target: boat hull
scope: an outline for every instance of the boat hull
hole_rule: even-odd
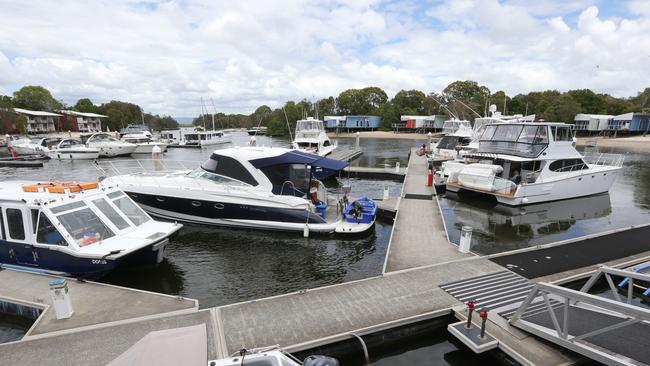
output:
[[[163,260],[165,248],[169,240],[165,238],[115,259],[107,258],[88,257],[80,255],[74,255],[61,250],[52,250],[57,248],[40,245],[34,245],[0,240],[0,263],[14,266],[27,271],[53,272],[86,279],[99,279],[119,267],[143,266],[156,264]]]
[[[446,190],[453,192],[472,191],[494,196],[499,203],[510,206],[516,206],[555,201],[601,194],[609,191],[619,173],[620,168],[614,167],[610,169],[602,169],[573,175],[564,179],[555,180],[550,182],[544,182],[531,184],[521,185],[512,197],[506,195],[459,186],[456,184],[446,184]]]
[[[167,149],[168,144],[156,143],[152,143],[150,144],[137,144],[137,146],[133,154],[152,154],[154,146],[158,146],[160,148],[161,152],[165,152]]]
[[[129,156],[135,151],[136,147],[135,145],[131,146],[95,146],[100,150],[99,155],[101,157],[112,157]]]
[[[52,159],[63,160],[93,160],[98,158],[100,154],[99,150],[90,150],[86,151],[80,150],[53,150],[49,151],[47,155]]]

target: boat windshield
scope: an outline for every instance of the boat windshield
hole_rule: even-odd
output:
[[[318,120],[305,120],[301,121],[298,121],[296,125],[296,130],[297,132],[306,131],[324,131],[323,124],[323,122]]]
[[[208,180],[212,182],[219,183],[225,183],[234,185],[238,185],[245,186],[246,184],[237,180],[228,177],[213,173],[207,171],[201,168],[197,168],[186,175],[187,177],[192,178],[203,179]]]
[[[106,225],[91,209],[81,202],[82,208],[71,211],[67,211],[56,216],[64,228],[72,237],[78,245],[82,247],[114,236],[114,234]]]
[[[97,135],[93,135],[91,138],[92,141],[105,141],[103,142],[110,141],[119,141],[114,137],[107,134],[95,134]]]
[[[469,144],[469,138],[465,138],[456,136],[443,136],[435,147],[438,149],[453,150],[457,146],[465,146]]]
[[[543,150],[547,147],[549,142],[548,133],[548,125],[502,124],[495,124],[486,126],[480,138],[479,145],[479,153],[492,153],[505,154],[531,158],[539,156]]]

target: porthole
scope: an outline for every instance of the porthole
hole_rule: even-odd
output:
[[[214,206],[215,209],[219,209],[220,210],[224,209],[225,206],[221,203],[215,203]]]
[[[159,202],[164,202],[165,200],[165,198],[163,197],[156,197],[156,200]]]
[[[198,207],[201,206],[201,202],[197,201],[193,201],[191,202],[192,206]]]

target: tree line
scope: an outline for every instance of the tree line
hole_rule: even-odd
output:
[[[27,119],[13,112],[13,108],[20,108],[38,111],[57,112],[63,110],[72,110],[81,112],[101,114],[108,117],[102,120],[103,129],[110,128],[113,132],[130,124],[139,124],[143,122],[153,130],[157,130],[178,128],[178,122],[170,116],[147,113],[143,113],[141,107],[132,103],[114,100],[97,106],[88,98],[79,99],[73,106],[68,106],[65,102],[55,99],[50,91],[41,86],[24,86],[11,96],[0,95],[0,133],[11,133],[14,125],[20,132],[25,132]],[[64,130],[74,130],[74,121],[66,117],[60,127]]]
[[[502,114],[535,114],[539,120],[573,123],[574,116],[579,113],[616,115],[629,112],[650,112],[650,87],[632,97],[619,98],[585,89],[579,89],[562,92],[555,90],[537,91],[509,96],[503,91],[491,92],[488,87],[470,80],[452,82],[439,93],[433,92],[426,94],[419,90],[400,90],[393,98],[389,98],[386,92],[378,87],[345,90],[336,97],[330,96],[313,102],[306,99],[286,102],[282,107],[273,109],[266,105],[259,106],[252,114],[203,114],[193,119],[193,125],[211,128],[213,115],[216,128],[248,128],[256,126],[266,126],[272,135],[284,135],[295,128],[295,122],[307,116],[322,118],[327,115],[376,115],[382,117],[381,130],[390,130],[393,123],[400,122],[400,115],[443,115],[468,120],[487,114],[488,106],[494,103]],[[69,109],[106,115],[103,125],[115,130],[132,123],[138,123],[142,120],[141,107],[133,103],[113,101],[96,106],[87,98],[80,99],[74,106],[70,107],[55,99],[47,89],[39,86],[26,86],[15,92],[12,97],[0,95],[0,121],[15,122],[16,115],[10,112],[10,108],[15,107],[36,110],[54,111],[62,109]],[[178,128],[175,118],[144,113],[144,122],[155,130]]]
[[[238,127],[267,126],[271,135],[284,135],[295,128],[295,122],[307,116],[320,117],[331,115],[376,115],[382,117],[381,130],[390,130],[393,123],[399,123],[401,115],[444,115],[470,121],[479,116],[487,115],[490,104],[496,105],[498,111],[504,114],[519,114],[526,115],[535,114],[538,120],[573,123],[575,115],[579,113],[618,115],[629,112],[650,112],[650,87],[633,97],[625,98],[617,98],[607,94],[596,93],[588,89],[579,89],[562,92],[555,90],[538,91],[510,96],[503,91],[491,92],[489,88],[470,80],[452,82],[439,93],[433,92],[426,94],[419,90],[400,90],[393,98],[389,98],[385,91],[378,87],[345,90],[336,97],[330,96],[313,102],[305,99],[298,102],[288,101],[281,108],[272,109],[265,105],[259,107],[250,115],[217,113],[215,118],[218,128]],[[193,124],[211,126],[211,115],[205,114],[194,119]]]

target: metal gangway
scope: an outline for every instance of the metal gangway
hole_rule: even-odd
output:
[[[579,291],[547,283],[536,283],[527,297],[509,321],[511,325],[597,361],[610,365],[650,365],[650,308],[633,304],[634,282],[639,281],[650,282],[650,275],[603,266],[596,271]],[[603,276],[612,291],[613,299],[607,298],[587,293]],[[613,275],[627,278],[627,295],[622,297],[614,284]]]

